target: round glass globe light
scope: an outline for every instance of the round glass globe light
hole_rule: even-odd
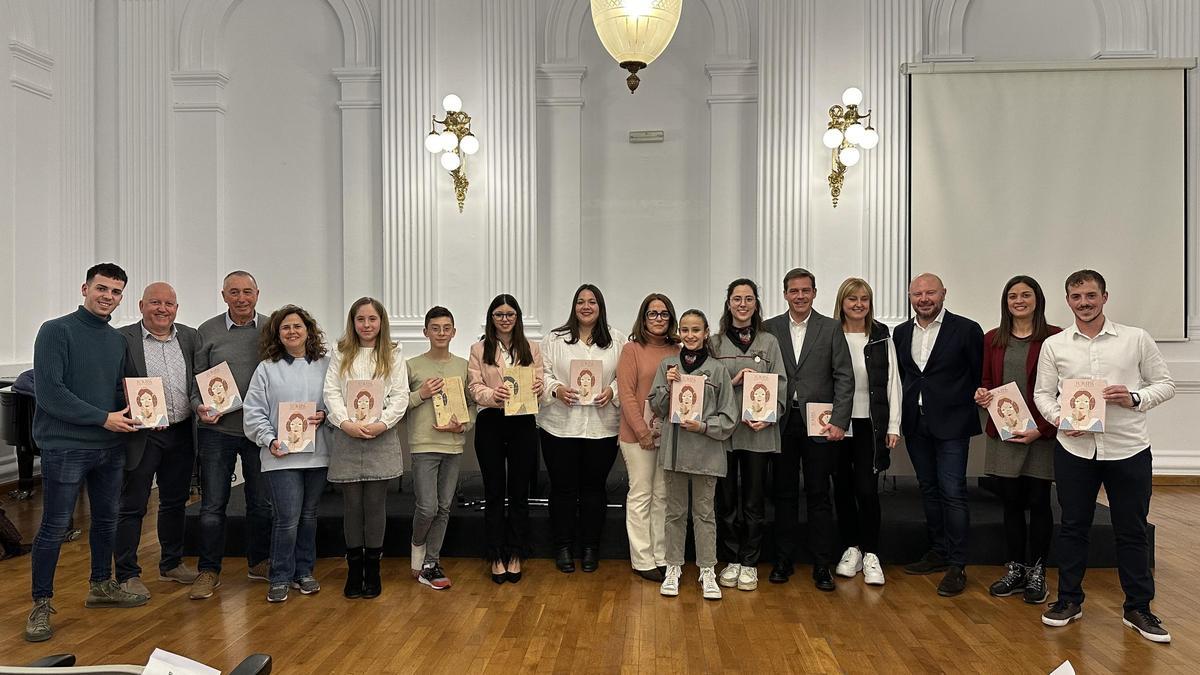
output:
[[[442,141],[440,136],[436,132],[432,132],[425,137],[424,146],[430,153],[436,153],[442,150]]]
[[[846,130],[845,137],[848,142],[852,144],[859,144],[862,140],[865,133],[865,128],[860,123],[856,123],[849,126]]]
[[[448,130],[440,133],[439,137],[441,141],[441,149],[445,151],[453,151],[458,145],[458,138],[454,132]]]
[[[453,171],[457,169],[461,166],[461,159],[456,153],[447,151],[441,155],[440,162],[444,169],[448,171]]]
[[[869,127],[865,129],[862,139],[859,144],[863,149],[872,149],[879,143],[879,135],[874,128]]]
[[[452,93],[444,96],[442,103],[444,109],[448,112],[458,112],[462,110],[462,101],[460,97]]]
[[[460,141],[460,148],[465,154],[472,155],[478,152],[480,145],[479,140],[472,134],[466,134]]]
[[[822,138],[822,142],[824,146],[830,149],[837,148],[842,143],[843,135],[841,131],[835,128],[832,128],[825,131]]]
[[[848,106],[861,104],[863,97],[863,92],[859,89],[855,87],[849,87],[842,93],[842,100],[843,104]]]
[[[860,151],[856,148],[852,147],[842,149],[839,153],[839,158],[842,163],[848,167],[854,166],[860,161],[861,157]]]

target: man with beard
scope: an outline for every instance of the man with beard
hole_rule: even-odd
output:
[[[965,478],[970,438],[981,433],[980,420],[972,398],[982,379],[983,332],[976,322],[944,310],[946,290],[939,276],[925,272],[912,280],[909,287],[909,303],[917,316],[896,328],[894,338],[903,388],[902,428],[922,496],[930,549],[921,559],[905,567],[905,573],[922,575],[945,571],[937,590],[940,596],[954,596],[964,591],[969,519]]]
[[[1042,616],[1044,625],[1059,627],[1082,618],[1082,580],[1086,570],[1089,538],[1099,487],[1105,487],[1116,543],[1119,578],[1125,595],[1123,624],[1152,642],[1167,643],[1172,637],[1149,608],[1154,595],[1147,534],[1147,516],[1152,490],[1152,459],[1145,413],[1175,396],[1175,387],[1156,343],[1144,330],[1106,320],[1103,310],[1108,298],[1104,276],[1092,270],[1081,270],[1070,275],[1065,282],[1066,300],[1076,319],[1071,327],[1045,340],[1039,359],[1034,401],[1044,417],[1057,425],[1062,414],[1059,402],[1061,381],[1070,378],[1100,379],[1108,383],[1102,392],[1107,405],[1104,433],[1059,429],[1054,454],[1054,469],[1062,520],[1055,549],[1059,565],[1058,598]]]

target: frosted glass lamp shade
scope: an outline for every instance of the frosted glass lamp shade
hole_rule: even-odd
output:
[[[869,127],[864,130],[863,136],[859,144],[863,148],[868,150],[876,147],[880,139],[876,129]]]
[[[859,89],[855,87],[849,87],[842,93],[842,101],[844,105],[849,106],[853,105],[854,106],[861,104],[863,97],[863,92]]]
[[[453,171],[459,168],[461,164],[461,159],[456,153],[448,151],[442,154],[440,160],[442,167],[448,171]]]
[[[460,148],[465,154],[472,155],[478,152],[480,144],[478,139],[472,134],[466,134],[460,141]]]
[[[458,112],[462,110],[462,101],[460,97],[452,93],[444,96],[442,103],[443,108],[448,112]]]
[[[426,150],[432,153],[436,153],[442,151],[442,141],[440,135],[435,132],[432,132],[426,136],[424,143]]]
[[[822,142],[824,146],[830,149],[834,149],[841,145],[843,138],[843,133],[838,129],[832,128],[825,131],[822,138]]]
[[[458,138],[454,132],[448,130],[443,132],[439,135],[441,140],[441,148],[445,151],[453,151],[458,145]]]
[[[860,123],[855,123],[848,127],[845,132],[845,138],[849,143],[857,145],[862,141],[865,131],[864,127]]]
[[[631,92],[637,87],[637,71],[651,63],[662,53],[672,38],[678,25],[683,0],[591,0],[591,10],[593,22],[598,35],[605,48],[621,67],[631,71],[629,83]]]
[[[854,147],[850,147],[844,148],[839,152],[839,160],[848,167],[856,165],[860,161],[861,157],[860,151]]]

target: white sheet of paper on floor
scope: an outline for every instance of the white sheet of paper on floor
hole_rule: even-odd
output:
[[[1050,675],[1076,675],[1076,672],[1069,660],[1063,662],[1060,666],[1050,673]]]
[[[221,671],[182,656],[156,648],[151,655],[143,671],[143,675],[221,675]]]

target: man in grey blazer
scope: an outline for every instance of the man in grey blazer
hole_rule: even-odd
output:
[[[814,559],[813,578],[817,588],[824,591],[836,590],[829,566],[834,563],[838,545],[830,489],[841,441],[850,425],[854,392],[854,375],[849,349],[840,325],[836,320],[815,312],[811,306],[816,294],[815,276],[805,269],[796,268],[784,275],[783,288],[789,311],[764,322],[767,328],[779,341],[787,374],[789,405],[780,423],[783,432],[781,454],[773,456],[773,481],[775,565],[768,579],[774,583],[785,583],[793,572],[798,527],[799,471],[803,468],[808,522],[808,544]],[[807,429],[806,403],[832,404],[832,417],[821,429]]]
[[[139,431],[129,435],[114,554],[117,580],[127,592],[151,596],[142,580],[137,554],[147,504],[156,475],[159,494],[157,529],[161,551],[159,566],[160,579],[188,584],[195,580],[197,572],[182,561],[185,513],[195,459],[194,427],[189,395],[194,387],[193,360],[199,341],[196,330],[175,322],[178,306],[175,290],[168,283],[156,282],[147,286],[139,303],[142,320],[119,330],[127,342],[127,377],[161,377],[166,395],[169,426]]]

